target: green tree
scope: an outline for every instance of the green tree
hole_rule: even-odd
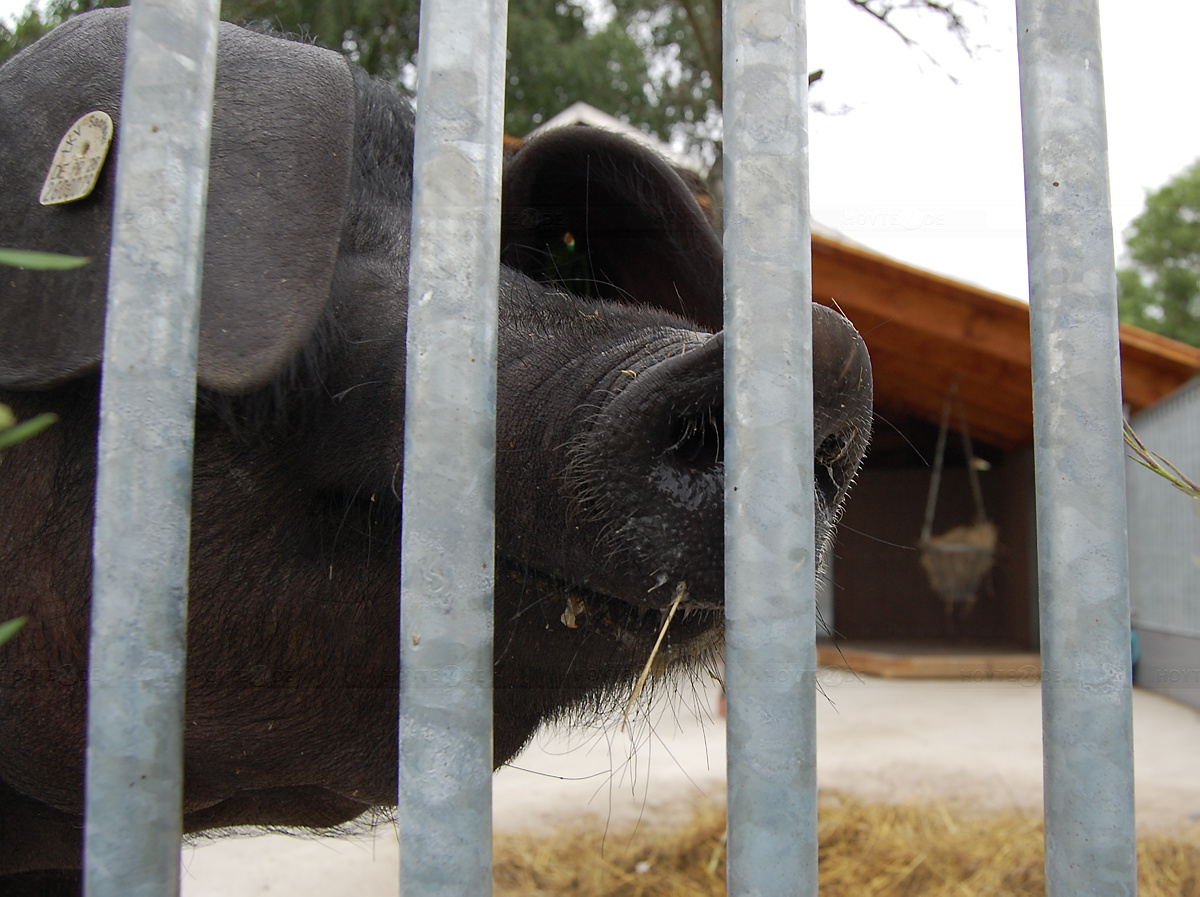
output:
[[[721,0],[610,0],[615,18],[637,42],[645,60],[648,73],[644,91],[649,100],[647,114],[635,119],[623,110],[616,114],[649,128],[664,140],[674,140],[700,150],[711,162],[720,139],[720,124],[722,73],[722,35]]]
[[[1147,196],[1145,209],[1132,223],[1126,238],[1132,265],[1118,272],[1119,304],[1121,320],[1200,347],[1200,164],[1199,160],[1158,190]]]
[[[652,102],[643,88],[648,79],[645,54],[628,30],[615,20],[598,24],[589,22],[584,0],[510,0],[506,96],[506,131],[520,136],[580,98],[640,124],[653,118]],[[223,0],[222,18],[241,23],[260,21],[283,31],[340,51],[371,73],[393,80],[412,81],[417,50],[420,0]],[[125,0],[51,0],[43,16],[31,8],[13,30],[0,26],[0,61],[71,15],[99,7],[127,5]]]
[[[599,107],[615,111],[636,122],[646,119],[647,98],[641,86],[648,78],[643,54],[629,33],[616,22],[590,26],[583,0],[510,0],[509,9],[505,123],[507,132],[522,135],[581,97]],[[324,45],[340,49],[368,71],[391,79],[410,80],[418,49],[419,0],[360,0],[352,5],[334,0],[225,0],[222,16],[233,21],[266,20],[285,31],[302,34]]]
[[[645,123],[652,117],[652,103],[643,88],[649,77],[644,54],[629,32],[614,20],[600,26],[589,24],[582,0],[548,4],[541,0],[509,0],[509,13],[505,123],[507,132],[521,136],[579,99],[636,123]]]
[[[505,129],[520,136],[576,100],[585,100],[609,113],[702,152],[710,161],[716,154],[720,136],[721,83],[721,0],[510,0]],[[373,74],[410,81],[417,48],[419,0],[223,0],[222,16],[232,21],[264,20],[278,28],[342,51]],[[967,28],[958,7],[979,5],[977,0],[846,0],[896,33],[907,45],[916,43],[898,24],[902,15],[925,14],[940,20],[966,45]],[[123,0],[51,0],[44,15],[18,35],[0,28],[0,59],[70,14],[101,6],[125,5]]]
[[[420,0],[357,0],[353,3],[342,0],[222,0],[221,18],[238,23],[264,22],[280,30],[343,52],[368,71],[389,79],[399,78],[404,67],[416,57]]]
[[[43,16],[32,2],[31,2],[11,26],[0,20],[0,63],[47,32],[61,20],[50,15]]]

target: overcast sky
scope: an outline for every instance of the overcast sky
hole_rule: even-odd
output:
[[[812,100],[839,114],[811,114],[812,199],[815,219],[888,256],[1022,299],[1028,296],[1014,2],[983,0],[984,10],[970,15],[971,41],[984,46],[968,57],[933,18],[917,16],[902,24],[921,44],[912,49],[843,0],[808,0],[810,69],[824,68],[824,78],[814,86]],[[1146,190],[1157,188],[1200,156],[1200,118],[1193,109],[1198,76],[1193,54],[1200,23],[1200,5],[1191,0],[1100,0],[1114,217],[1119,255],[1122,233],[1142,207]],[[22,9],[25,0],[0,0],[0,16]]]
[[[1014,2],[985,1],[986,19],[971,17],[973,40],[986,46],[971,59],[944,38],[934,21],[914,22],[913,31],[937,58],[940,68],[840,0],[808,0],[810,68],[825,68],[825,78],[814,87],[813,100],[851,106],[843,116],[811,115],[813,215],[822,222],[887,255],[1025,300],[1028,295]],[[1146,190],[1157,188],[1200,156],[1200,117],[1189,111],[1198,78],[1191,50],[1200,27],[1200,4],[1183,0],[1100,0],[1111,186],[1118,255],[1123,249],[1121,234],[1142,208]]]

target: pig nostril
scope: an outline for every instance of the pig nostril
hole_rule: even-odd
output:
[[[670,442],[665,451],[683,466],[695,469],[711,468],[723,463],[722,424],[722,408],[716,408],[677,417],[671,424]],[[851,466],[853,450],[858,436],[857,431],[851,427],[827,435],[815,449],[814,460],[817,467],[826,469],[831,479],[839,480],[844,468]]]
[[[844,460],[849,453],[854,442],[855,434],[854,430],[846,430],[832,433],[824,439],[816,449],[814,453],[815,460],[819,465],[832,466]]]
[[[694,469],[707,469],[715,467],[723,462],[722,426],[722,409],[718,407],[679,417],[672,422],[670,440],[666,451],[682,466]]]
[[[814,464],[817,487],[826,501],[831,504],[835,503],[839,494],[847,487],[857,467],[858,458],[855,451],[859,434],[856,428],[848,427],[826,436],[814,451]]]

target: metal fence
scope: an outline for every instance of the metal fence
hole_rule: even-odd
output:
[[[95,634],[91,668],[86,847],[86,894],[177,894],[183,659],[197,284],[215,42],[216,0],[172,4],[134,3],[125,94],[105,367],[96,534]],[[501,1],[427,0],[422,9],[420,100],[410,318],[404,537],[404,582],[400,799],[404,894],[487,893],[490,885],[490,791],[492,486],[475,472],[493,468],[496,271],[505,16]],[[810,295],[805,9],[802,0],[727,0],[725,5],[726,237],[727,540],[729,759],[729,893],[816,895],[815,652],[810,316],[794,313],[797,298]],[[1043,646],[1048,894],[1135,892],[1127,584],[1115,291],[1097,0],[1022,0],[1018,4],[1030,251]],[[449,669],[464,686],[434,705],[420,694],[426,672]],[[138,188],[151,171],[172,189],[147,198]],[[771,513],[789,495],[787,527],[765,527]],[[130,137],[140,121],[158,121],[144,144]],[[154,249],[136,260],[129,250],[139,242]],[[138,298],[167,304],[129,309]],[[188,383],[178,394],[151,390]],[[138,408],[158,414],[152,427]],[[165,425],[164,408],[180,417]]]
[[[1098,7],[1096,0],[1019,0],[1017,22],[1028,226],[1040,616],[1041,621],[1045,839],[1048,895],[1136,893],[1132,744],[1132,694],[1118,323]]]
[[[178,893],[182,803],[183,720],[189,538],[201,270],[217,40],[217,0],[192,4],[135,4],[131,19],[124,87],[103,367],[93,552],[94,558],[85,810],[85,895],[144,897]]]

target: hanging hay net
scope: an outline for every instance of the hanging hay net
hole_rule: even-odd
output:
[[[920,558],[932,588],[944,601],[949,616],[957,606],[963,608],[963,614],[971,612],[980,584],[993,566],[997,541],[997,527],[987,519],[963,402],[958,390],[958,384],[954,382],[949,389],[945,399],[927,500],[925,517],[919,542]],[[944,461],[945,448],[952,406],[958,404],[964,457],[975,508],[975,521],[973,525],[955,527],[935,536],[931,535]]]
[[[993,523],[984,521],[973,525],[955,527],[939,535],[923,539],[919,545],[921,563],[927,574],[932,588],[949,604],[972,604],[982,580],[993,566],[997,539],[997,528]]]

